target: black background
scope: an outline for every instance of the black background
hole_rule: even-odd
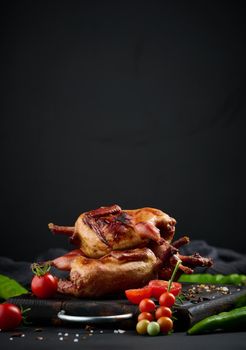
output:
[[[245,253],[245,135],[246,49],[245,45],[246,23],[243,2],[171,1],[128,2],[124,1],[18,1],[6,3],[1,12],[1,61],[2,91],[0,145],[1,161],[1,239],[0,254],[17,259],[31,260],[39,253],[50,247],[70,247],[64,237],[54,237],[47,228],[47,222],[72,225],[81,212],[98,207],[116,203],[125,208],[152,206],[162,209],[177,219],[177,237],[187,233],[192,239],[204,239],[211,245],[227,247]]]

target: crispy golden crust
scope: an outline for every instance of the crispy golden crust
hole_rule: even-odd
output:
[[[70,294],[79,297],[98,297],[104,295],[116,293],[131,288],[136,288],[145,285],[150,280],[156,277],[158,262],[157,258],[151,250],[147,248],[136,249],[122,252],[118,251],[114,251],[107,255],[99,259],[93,259],[79,256],[72,262],[71,266],[70,281],[65,280],[60,280],[58,286],[58,290],[63,293]]]
[[[75,224],[75,231],[72,239],[80,243],[80,248],[87,257],[98,258],[103,256],[113,250],[121,250],[135,248],[145,246],[152,240],[160,244],[165,240],[169,242],[172,240],[175,230],[176,220],[172,218],[168,215],[161,211],[153,208],[145,208],[133,210],[121,210],[119,206],[100,208],[93,212],[93,215],[89,212],[81,214]]]

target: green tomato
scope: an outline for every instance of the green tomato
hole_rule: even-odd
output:
[[[147,328],[150,323],[151,322],[145,319],[140,321],[139,321],[136,326],[136,329],[137,333],[142,335],[147,334]]]
[[[155,336],[159,334],[160,332],[160,326],[157,322],[153,321],[154,322],[150,322],[147,327],[147,333],[151,336]]]

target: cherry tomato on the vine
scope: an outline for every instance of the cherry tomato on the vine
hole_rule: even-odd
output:
[[[132,289],[126,290],[125,293],[126,296],[129,301],[134,304],[139,304],[141,301],[142,300],[146,298],[150,298],[151,296],[151,288],[149,287],[143,287],[145,288]]]
[[[139,308],[140,312],[151,312],[155,311],[156,306],[153,300],[146,298],[142,300],[141,301],[139,304]]]
[[[162,294],[167,291],[169,282],[164,280],[151,280],[148,285],[151,287],[152,291],[152,297],[156,298],[158,300],[161,294]],[[170,291],[173,295],[177,296],[181,291],[182,287],[181,283],[176,282],[172,282]]]
[[[153,321],[149,323],[147,327],[147,333],[151,336],[155,336],[159,334],[160,332],[160,325],[155,321]]]
[[[171,307],[174,305],[175,301],[175,297],[172,293],[168,292],[166,292],[162,294],[161,295],[159,299],[159,303],[161,306],[165,306],[170,308]]]
[[[34,295],[41,299],[45,298],[49,298],[53,296],[57,292],[58,282],[58,281],[57,277],[53,276],[49,271],[51,267],[49,263],[41,264],[34,263],[33,265],[32,263],[32,270],[35,275],[34,276],[31,282],[31,289]]]
[[[161,332],[166,334],[170,331],[172,330],[173,326],[173,322],[171,318],[163,316],[164,317],[160,317],[157,321],[160,326],[160,330]]]
[[[138,322],[136,326],[136,329],[137,333],[143,335],[147,333],[147,328],[150,323],[148,320],[142,320]]]
[[[10,330],[14,329],[19,326],[22,320],[22,315],[20,310],[16,305],[8,303],[3,303],[5,304],[0,304],[0,329],[3,330]]]
[[[173,316],[172,315],[172,312],[170,308],[165,306],[162,306],[158,307],[155,313],[155,315],[156,319],[160,319],[159,318],[164,316],[169,317]]]
[[[49,273],[44,274],[46,275],[40,276],[35,275],[32,280],[31,285],[31,287],[33,294],[42,299],[52,297],[57,291],[58,282],[57,278]]]
[[[143,312],[139,314],[138,317],[138,321],[140,321],[144,319],[147,320],[151,321],[150,322],[154,320],[152,319],[154,319],[152,314],[148,312]]]

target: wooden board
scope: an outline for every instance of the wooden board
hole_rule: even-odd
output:
[[[82,299],[59,295],[58,295],[51,299],[38,299],[30,294],[19,296],[7,300],[25,309],[29,308],[31,309],[28,313],[28,321],[38,325],[50,324],[59,326],[58,325],[65,323],[57,317],[58,311],[65,310],[67,315],[84,316],[107,316],[131,313],[133,314],[133,319],[121,321],[118,325],[127,328],[132,328],[138,313],[138,306],[130,303],[125,299],[104,299],[98,300]]]
[[[32,309],[28,313],[28,320],[37,325],[51,324],[56,325],[60,325],[64,322],[57,318],[58,311],[65,310],[67,314],[78,316],[108,316],[129,313],[134,314],[132,319],[118,322],[117,326],[125,328],[135,328],[137,316],[139,313],[138,306],[132,304],[123,298],[110,298],[97,300],[81,299],[71,297],[60,294],[51,299],[38,299],[30,294],[17,297],[9,299],[8,301],[22,307],[24,309],[28,308]],[[179,304],[174,307],[174,314],[177,319],[176,324],[176,329],[185,330],[198,321],[213,314],[229,310],[235,307],[246,305],[246,287],[226,286],[222,286],[222,288],[228,288],[228,295],[220,286],[210,287],[213,285],[202,285],[206,287],[200,289],[198,293],[194,293],[194,297]],[[183,290],[186,295],[199,285],[193,284],[184,284]],[[117,327],[114,323],[113,327]]]
[[[176,312],[176,316],[178,320],[175,328],[182,330],[186,330],[199,321],[203,319],[212,315],[217,314],[221,312],[228,311],[234,308],[244,306],[246,305],[246,287],[241,287],[229,285],[228,286],[220,285],[216,285],[194,284],[192,285],[187,285],[184,292],[185,295],[193,295],[190,299],[185,301],[184,303],[181,303],[175,307]]]

